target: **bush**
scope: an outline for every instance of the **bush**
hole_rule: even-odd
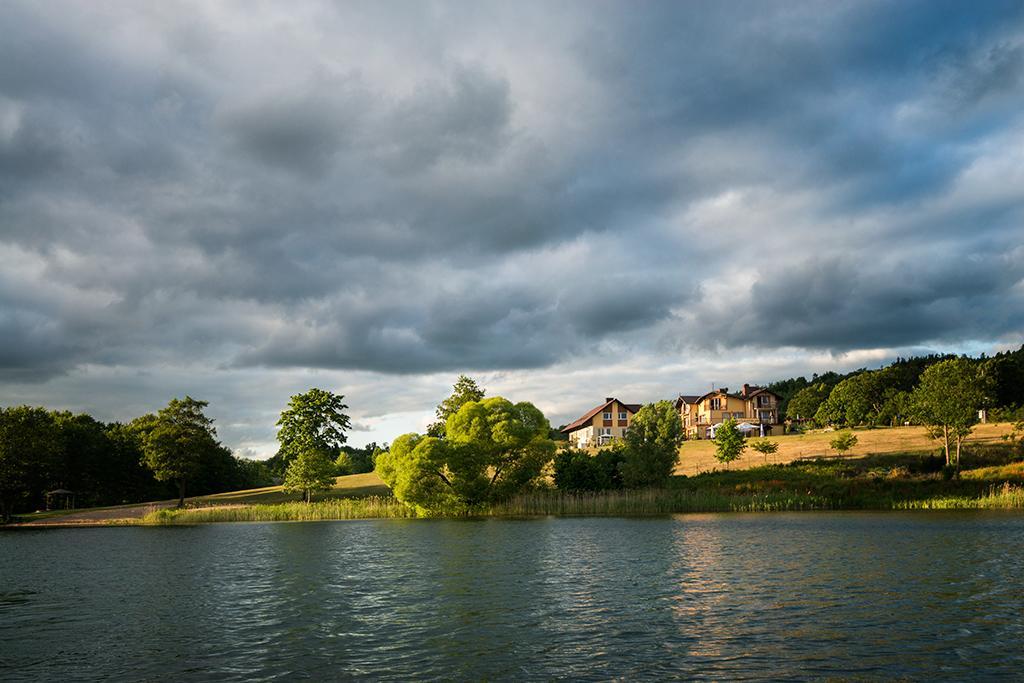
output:
[[[620,447],[613,447],[601,451],[593,456],[584,450],[567,449],[558,453],[554,460],[554,479],[556,487],[562,490],[575,492],[586,491],[599,491],[623,488],[620,466],[624,459],[624,450]]]
[[[835,438],[830,441],[830,447],[839,454],[842,455],[857,445],[858,441],[857,436],[848,431],[844,431],[837,434]]]

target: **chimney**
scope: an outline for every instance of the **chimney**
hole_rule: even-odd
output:
[[[729,390],[728,387],[722,387],[718,389],[718,392],[720,392],[724,394],[727,394]]]
[[[743,396],[747,396],[750,392],[750,388],[749,384],[744,383],[746,384],[743,384],[743,388],[742,392]]]
[[[615,400],[614,397],[606,397],[605,400],[606,403]]]

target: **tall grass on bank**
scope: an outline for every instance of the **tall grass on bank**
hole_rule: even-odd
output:
[[[865,499],[783,491],[725,493],[710,489],[660,489],[573,493],[554,491],[538,491],[517,496],[507,501],[489,506],[435,513],[430,516],[444,518],[470,517],[591,516],[634,516],[713,512],[763,512],[852,509],[1024,509],[1024,487],[1007,484],[992,487],[981,497],[962,496],[928,497],[917,499],[900,498],[894,491],[889,497],[876,494]],[[310,503],[295,502],[221,506],[161,510],[148,514],[141,524],[163,525],[234,522],[307,521],[400,518],[416,518],[417,511],[391,497],[370,497],[366,498],[334,499]]]
[[[613,516],[620,515],[650,515],[695,512],[745,512],[836,509],[836,502],[823,496],[786,492],[770,492],[727,495],[711,490],[648,489],[586,493],[571,493],[555,491],[543,491],[520,495],[491,507],[489,514],[498,516],[573,515]]]
[[[345,498],[331,499],[312,503],[290,502],[271,504],[234,505],[160,510],[149,514],[142,520],[142,524],[157,525],[188,524],[218,522],[316,521],[391,518],[409,518],[417,516],[415,511],[392,497],[368,497],[364,498]]]
[[[937,497],[906,501],[902,501],[893,507],[897,509],[926,509],[933,510],[948,509],[1024,509],[1024,486],[1014,486],[1007,482],[1000,486],[992,486],[986,494],[976,498],[961,496]]]

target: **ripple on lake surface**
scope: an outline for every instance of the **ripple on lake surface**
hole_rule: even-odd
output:
[[[986,513],[697,515],[650,519],[569,519],[457,521],[427,520],[17,531],[0,532],[0,680],[128,680],[419,679],[502,680],[688,678],[737,679],[1017,677],[1024,667],[1024,515]]]

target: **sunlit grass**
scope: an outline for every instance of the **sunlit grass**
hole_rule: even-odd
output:
[[[866,456],[905,454],[923,455],[936,452],[940,444],[928,436],[924,427],[914,426],[910,427],[889,427],[854,430],[859,442],[842,460],[854,459]],[[806,434],[795,434],[768,438],[779,444],[779,451],[767,458],[749,448],[742,454],[741,458],[730,465],[730,469],[737,470],[768,464],[782,464],[821,457],[839,458],[829,446],[829,442],[836,436],[832,431],[817,431]],[[685,442],[680,451],[680,461],[675,473],[691,475],[723,468],[714,458],[714,443],[705,439]],[[972,435],[968,438],[967,447],[996,445],[1004,443],[1002,437],[1013,429],[1010,423],[989,423],[976,426]]]
[[[939,497],[908,501],[904,501],[895,507],[899,509],[928,509],[932,510],[947,509],[1024,509],[1024,486],[1016,486],[1007,482],[1000,486],[994,486],[985,494],[979,497]]]
[[[301,500],[302,494],[298,492],[285,493],[281,485],[261,488],[235,491],[190,498],[188,503],[197,505],[210,504],[274,504]],[[314,496],[314,500],[327,500],[340,498],[382,496],[390,496],[390,491],[374,472],[337,477],[331,490],[318,493]]]
[[[289,502],[269,504],[246,504],[158,510],[147,515],[141,520],[144,525],[162,525],[225,522],[311,521],[415,517],[415,511],[391,497],[370,496],[359,498],[337,498],[310,503],[298,502]]]

